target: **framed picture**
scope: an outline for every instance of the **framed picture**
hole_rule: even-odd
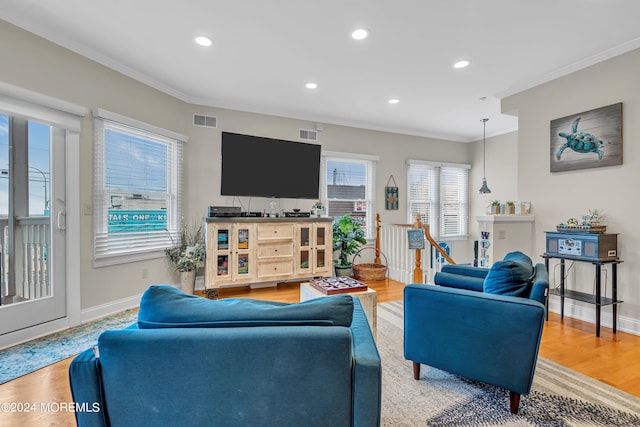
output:
[[[618,103],[607,106],[553,120],[550,123],[550,172],[558,172],[583,169],[618,165],[622,164],[622,103]]]
[[[409,249],[424,249],[425,242],[424,241],[424,229],[420,228],[409,228],[408,231],[408,243]]]

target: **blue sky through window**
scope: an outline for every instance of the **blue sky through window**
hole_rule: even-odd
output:
[[[29,164],[28,178],[29,182],[29,215],[44,215],[50,199],[50,126],[29,120],[28,124],[29,146],[28,150]],[[7,216],[9,196],[8,190],[9,146],[9,116],[0,114],[0,216]]]
[[[108,129],[105,132],[105,185],[107,189],[134,193],[155,192],[167,192],[167,148],[165,144]]]
[[[327,183],[330,185],[340,185],[359,186],[366,185],[366,165],[361,162],[348,162],[327,160]]]

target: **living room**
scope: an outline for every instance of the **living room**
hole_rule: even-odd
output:
[[[636,248],[640,246],[640,233],[635,226],[638,203],[629,194],[640,174],[639,159],[633,142],[638,136],[640,94],[637,90],[637,76],[640,71],[640,51],[635,38],[622,48],[604,53],[589,65],[526,89],[505,94],[500,100],[501,113],[517,115],[517,131],[487,136],[485,168],[482,138],[463,142],[324,123],[317,142],[327,151],[376,156],[376,209],[388,223],[407,223],[407,207],[401,200],[398,211],[384,210],[383,188],[392,174],[402,192],[407,188],[406,159],[415,159],[449,163],[470,164],[469,240],[452,242],[452,256],[459,264],[473,261],[473,241],[481,236],[475,217],[485,214],[490,200],[530,200],[535,221],[532,258],[537,261],[545,249],[545,231],[555,230],[556,224],[585,213],[590,209],[599,209],[605,216],[609,232],[618,233],[618,251],[622,260],[618,273],[620,305],[618,315],[618,330],[640,336],[640,299],[632,279],[640,273],[640,262]],[[197,101],[186,102],[51,42],[5,21],[0,21],[1,82],[91,109],[100,108],[188,136],[184,153],[183,217],[196,222],[206,215],[207,206],[238,204],[232,197],[219,196],[221,130],[295,141],[299,129],[315,128],[316,121],[199,105]],[[70,165],[78,194],[70,195],[67,224],[76,241],[70,251],[66,320],[57,322],[51,331],[101,317],[136,305],[145,289],[152,283],[178,283],[179,279],[165,257],[98,267],[93,263],[93,116],[89,113],[81,118],[76,165]],[[623,106],[624,159],[620,166],[556,173],[549,172],[549,124],[552,120],[620,102]],[[593,289],[593,272],[590,266],[575,265],[571,285],[588,292]],[[567,302],[566,315],[595,323],[593,305]],[[190,124],[194,113],[217,118],[217,128],[195,127]],[[285,199],[280,208],[310,210],[313,200],[304,205]],[[28,338],[22,330],[1,343],[3,347]],[[268,210],[269,199],[251,201],[252,210]],[[487,178],[492,194],[477,194],[483,175]],[[611,307],[603,307],[603,327],[611,327]],[[553,298],[549,304],[552,311],[559,311],[559,302]],[[552,286],[557,283],[558,272],[549,271]],[[476,125],[479,136],[482,129],[479,116]],[[46,333],[46,327],[41,326],[38,334]]]

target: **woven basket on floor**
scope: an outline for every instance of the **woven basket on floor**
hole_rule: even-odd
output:
[[[370,263],[364,263],[360,264],[353,264],[352,267],[355,280],[367,280],[374,281],[383,280],[386,278],[387,270],[387,266],[382,264]],[[362,250],[367,249],[376,249],[371,247],[364,247],[355,254],[354,258],[359,255]],[[381,252],[379,253],[385,258],[385,262],[388,264],[386,256]]]

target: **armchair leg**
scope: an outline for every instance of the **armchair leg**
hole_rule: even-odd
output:
[[[413,362],[413,375],[415,380],[419,380],[420,372],[420,364],[421,363]]]
[[[512,391],[510,391],[510,412],[514,414],[517,414],[520,400],[520,394]]]

